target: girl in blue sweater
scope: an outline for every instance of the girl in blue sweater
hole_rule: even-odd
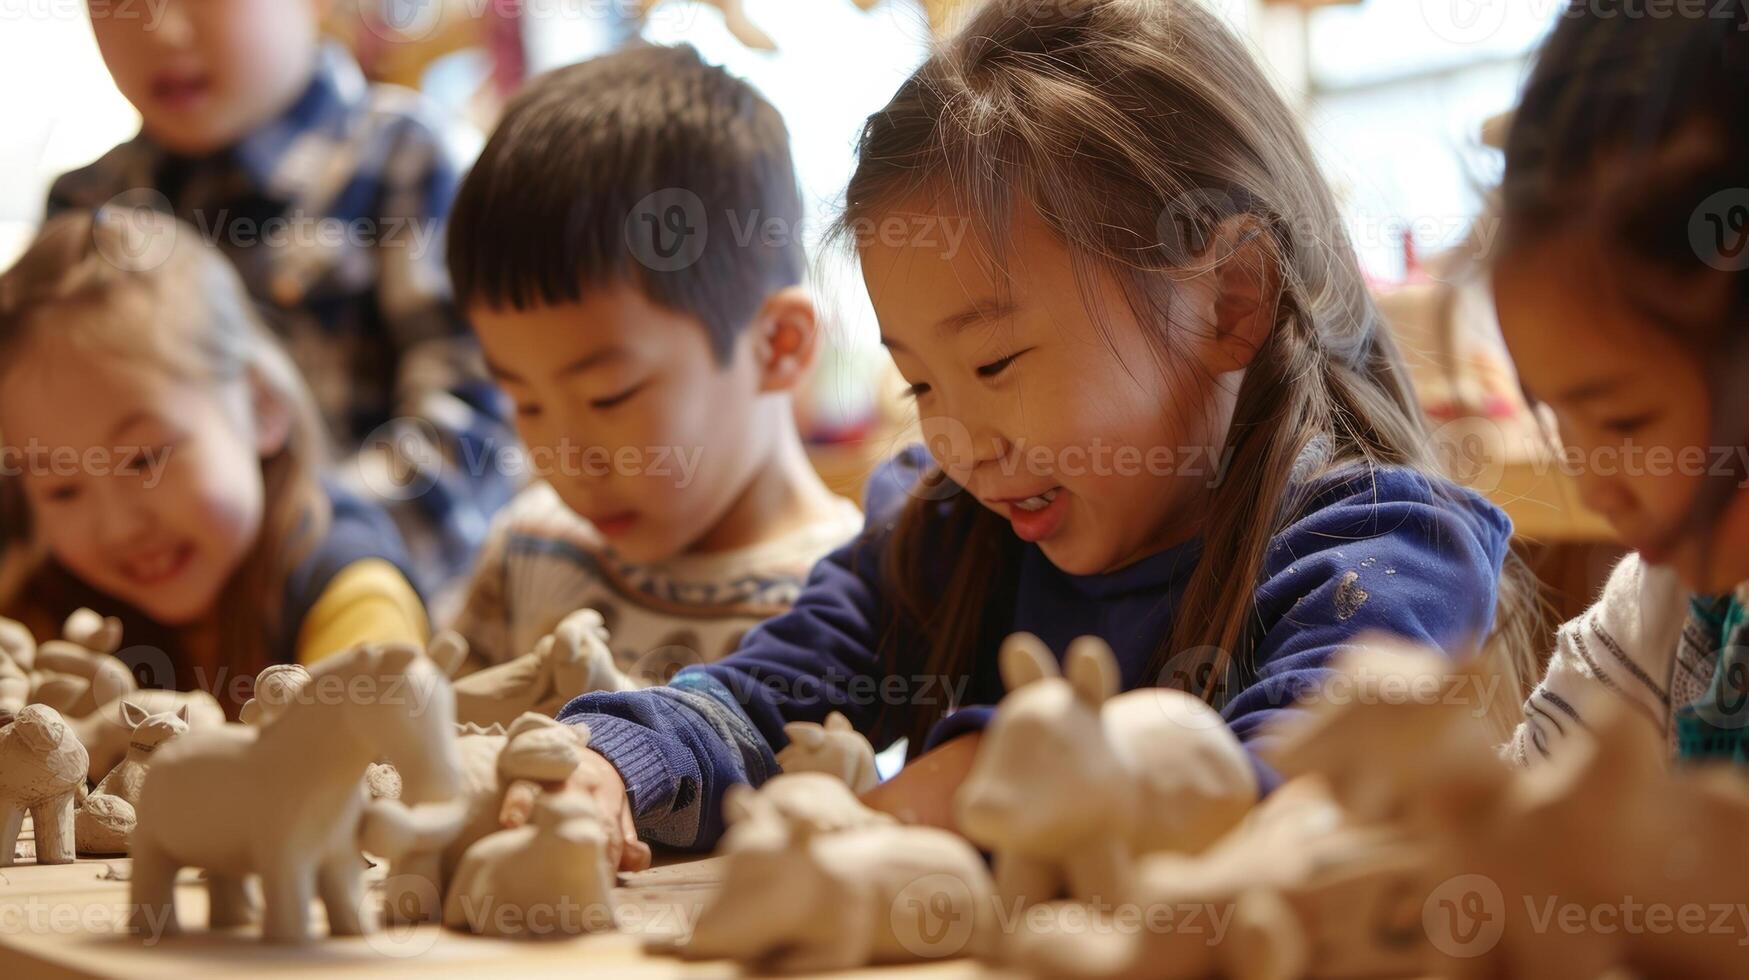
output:
[[[994,663],[1001,638],[1026,629],[1060,652],[1078,634],[1100,634],[1119,656],[1124,686],[1175,685],[1210,700],[1249,749],[1268,737],[1268,722],[1328,676],[1331,657],[1362,633],[1381,630],[1444,649],[1530,650],[1530,590],[1508,547],[1510,521],[1488,502],[1439,480],[1404,366],[1369,297],[1330,195],[1291,114],[1236,38],[1191,0],[992,1],[868,120],[838,233],[857,249],[883,336],[921,415],[929,453],[905,453],[873,478],[866,533],[819,564],[793,610],[752,631],[727,660],[682,672],[664,689],[580,696],[560,716],[591,726],[595,755],[577,779],[622,819],[624,867],[641,865],[649,842],[708,848],[724,829],[719,804],[726,786],[773,776],[785,724],[842,711],[879,747],[910,738],[912,764],[870,796],[871,803],[942,824],[1002,686]],[[1529,667],[1501,655],[1492,709],[1504,737],[1523,697]],[[1258,762],[1265,792],[1277,778]]]

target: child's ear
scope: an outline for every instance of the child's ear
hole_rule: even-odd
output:
[[[255,443],[258,454],[265,459],[276,455],[283,450],[290,439],[293,423],[293,411],[287,400],[274,389],[258,371],[251,369],[249,376]]]
[[[1217,264],[1211,273],[1214,277],[1214,336],[1207,354],[1207,366],[1217,375],[1248,368],[1275,325],[1281,290],[1280,263],[1262,218],[1244,213],[1224,220],[1214,231],[1205,256]]]
[[[761,392],[780,392],[794,389],[812,366],[818,347],[818,314],[814,302],[805,289],[795,286],[779,290],[769,296],[753,320],[753,347],[761,378]]]

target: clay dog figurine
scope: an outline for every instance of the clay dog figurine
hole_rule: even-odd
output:
[[[177,932],[173,886],[180,867],[201,867],[207,871],[213,929],[243,924],[251,910],[244,879],[259,876],[265,903],[262,937],[269,942],[297,942],[311,939],[310,898],[321,897],[332,935],[358,935],[367,929],[360,909],[363,864],[358,853],[360,822],[368,797],[362,783],[368,766],[381,755],[391,760],[401,776],[404,800],[411,804],[447,803],[459,789],[453,698],[444,672],[415,645],[364,645],[326,659],[313,668],[304,689],[263,726],[233,725],[189,733],[159,750],[141,792],[131,850],[133,927]]]
[[[41,704],[25,706],[10,724],[0,730],[0,868],[14,864],[16,843],[27,811],[33,819],[37,864],[70,864],[75,858],[74,813],[76,793],[85,786],[87,754],[70,727],[53,708]]]

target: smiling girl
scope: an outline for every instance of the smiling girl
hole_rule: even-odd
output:
[[[233,268],[189,227],[147,210],[99,212],[69,212],[50,221],[24,256],[0,280],[0,444],[10,465],[0,475],[1,609],[46,636],[70,611],[84,605],[122,617],[133,657],[154,685],[209,689],[234,715],[248,691],[238,684],[272,662],[311,661],[360,642],[425,639],[424,606],[408,581],[399,538],[384,514],[324,486],[321,431],[305,384],[254,312]]]
[[[866,535],[818,565],[793,611],[756,629],[728,660],[680,673],[667,689],[579,697],[561,718],[589,723],[595,755],[578,777],[649,839],[685,847],[709,846],[723,829],[719,801],[728,784],[771,777],[787,723],[842,710],[878,747],[909,737],[913,762],[868,800],[918,821],[943,823],[1002,688],[995,661],[1004,636],[1029,630],[1060,654],[1076,635],[1099,634],[1115,648],[1124,687],[1179,686],[1212,702],[1248,749],[1258,750],[1283,711],[1330,676],[1330,659],[1367,631],[1387,632],[1456,652],[1527,625],[1521,568],[1509,558],[1510,523],[1498,509],[1436,476],[1422,419],[1394,345],[1369,298],[1332,201],[1293,118],[1235,37],[1195,2],[992,0],[866,124],[843,225],[970,227],[959,249],[934,232],[911,241],[852,233],[885,345],[910,385],[933,459],[909,452],[874,478]],[[1501,681],[1487,710],[1505,737],[1524,690],[1525,664],[1494,656]],[[1260,759],[1255,768],[1263,793],[1278,779]],[[1490,650],[1526,650],[1528,634]]]

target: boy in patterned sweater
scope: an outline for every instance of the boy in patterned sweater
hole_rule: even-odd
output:
[[[682,666],[717,659],[735,649],[742,633],[791,605],[813,563],[861,529],[856,507],[827,490],[810,465],[794,420],[791,393],[811,364],[819,335],[816,309],[803,287],[800,199],[783,123],[776,111],[747,84],[701,62],[693,49],[644,46],[558,70],[535,81],[512,103],[457,196],[448,250],[457,296],[482,342],[488,369],[513,400],[532,483],[495,522],[455,628],[486,665],[524,655],[568,613],[587,606],[604,615],[617,666],[639,684],[660,683]]]

